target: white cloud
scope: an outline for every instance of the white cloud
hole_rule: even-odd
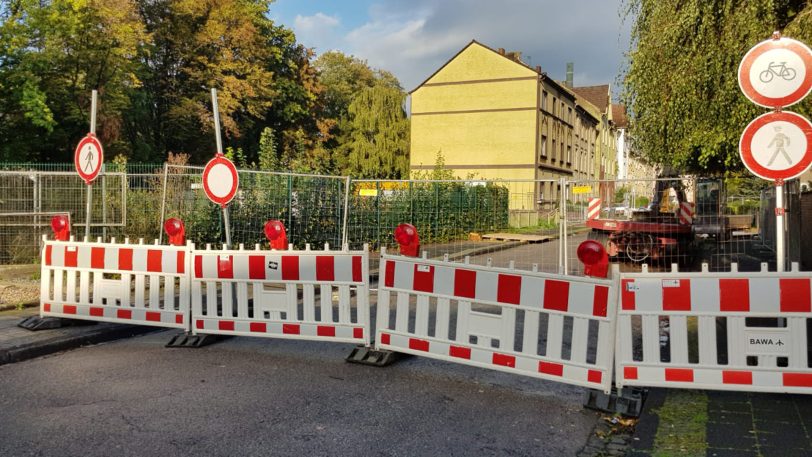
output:
[[[314,47],[320,52],[340,48],[341,40],[341,22],[338,16],[334,15],[328,15],[318,11],[315,15],[307,16],[297,15],[294,20],[293,29],[299,42],[309,47]]]

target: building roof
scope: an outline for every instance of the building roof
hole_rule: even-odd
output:
[[[612,114],[612,119],[617,128],[628,128],[628,120],[625,105],[621,104],[611,104]]]
[[[591,86],[575,87],[571,89],[579,96],[585,99],[597,107],[601,113],[606,113],[610,102],[610,85],[598,85],[596,86]]]

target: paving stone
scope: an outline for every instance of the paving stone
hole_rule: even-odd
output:
[[[706,457],[741,457],[758,456],[758,453],[755,451],[751,451],[739,449],[732,450],[730,449],[708,448],[706,452]]]
[[[749,424],[739,423],[732,424],[726,423],[708,422],[706,429],[707,443],[709,447],[737,449],[749,450],[755,446],[756,442],[755,438],[751,432],[751,428]]]
[[[760,447],[762,457],[809,457],[812,453],[809,448],[803,449],[789,449],[782,446],[778,446],[774,447]]]

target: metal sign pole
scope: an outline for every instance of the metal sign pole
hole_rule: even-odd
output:
[[[777,272],[784,272],[786,263],[785,256],[785,241],[784,218],[785,211],[784,206],[784,191],[783,180],[776,180],[775,184],[776,202],[775,206],[776,222],[776,266]]]
[[[211,93],[213,114],[216,140],[217,153],[222,155],[223,151],[220,127],[219,106],[217,100],[217,92],[215,88],[211,88]],[[226,244],[227,248],[231,246],[230,220],[227,205],[222,205],[223,219],[225,230]]]
[[[86,220],[85,231],[85,242],[90,240],[91,210],[92,206],[92,182],[87,184]],[[97,90],[92,90],[91,107],[90,133],[95,135],[96,131],[96,122],[97,100]]]

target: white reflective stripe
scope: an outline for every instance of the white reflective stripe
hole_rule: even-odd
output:
[[[218,278],[218,270],[219,254],[207,254],[202,256],[202,274],[204,278]]]
[[[171,250],[161,249],[161,265],[163,273],[177,274],[178,269],[177,266],[177,253]]]
[[[450,296],[454,296],[455,280],[455,268],[447,266],[435,266],[434,271],[434,281],[433,281],[435,293]]]
[[[303,281],[316,281],[316,256],[306,255],[308,256],[298,256],[299,268],[299,279]]]
[[[91,246],[84,245],[78,246],[77,259],[77,268],[91,268]]]
[[[715,278],[695,278],[691,280],[691,310],[695,312],[720,312],[720,297],[719,280]]]
[[[520,294],[520,305],[532,308],[542,308],[543,305],[544,289],[545,280],[538,278],[528,276],[522,277],[522,284]],[[590,302],[590,311],[591,309],[591,300]]]
[[[232,258],[233,278],[237,278],[247,280],[250,278],[249,271],[249,255],[235,255]]]
[[[281,280],[283,276],[282,256],[278,255],[265,255],[264,258],[265,275],[266,279],[270,281],[277,280]]]
[[[353,260],[352,256],[346,255],[333,255],[334,267],[334,277],[335,281],[346,282],[353,282]]]
[[[65,265],[65,251],[66,245],[52,245],[51,252],[51,265],[54,266],[60,266],[60,267]]]
[[[414,264],[409,263],[393,261],[392,263],[395,269],[394,278],[394,288],[411,290],[413,286],[414,276]]]
[[[750,286],[750,310],[752,313],[765,312],[780,312],[780,291],[779,280],[776,278],[749,278]]]
[[[119,270],[119,255],[120,249],[116,247],[104,247],[104,268],[108,270]]]
[[[592,316],[595,292],[595,285],[591,284],[583,284],[575,282],[571,282],[569,288],[568,313],[578,314],[586,316]]]
[[[475,301],[483,301],[496,302],[497,300],[498,284],[498,278],[499,274],[495,272],[478,270],[476,273]]]
[[[133,249],[133,254],[132,261],[133,271],[142,272],[147,272],[147,250],[141,246],[137,246],[137,247]]]

